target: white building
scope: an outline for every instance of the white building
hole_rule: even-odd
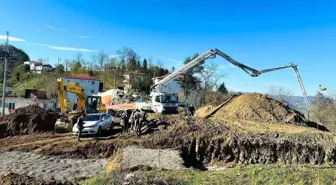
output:
[[[175,79],[170,81],[161,87],[160,90],[162,92],[172,94],[178,94],[179,102],[183,103],[192,104],[196,107],[200,106],[201,104],[201,99],[197,90],[189,94],[187,99],[186,99],[181,86],[181,81],[182,81],[184,76],[182,75],[178,75]],[[156,84],[161,80],[170,74],[167,74],[162,76],[154,78],[154,84]]]
[[[85,89],[85,95],[86,97],[89,96],[96,94],[102,90],[102,85],[101,87],[100,82],[98,79],[87,74],[74,74],[69,76],[63,77],[64,81],[65,86],[66,85],[70,84],[67,82],[70,81],[76,83],[77,83]],[[67,101],[71,103],[75,103],[77,101],[77,97],[76,95],[72,93],[68,93],[67,97]]]
[[[45,71],[48,71],[52,69],[52,66],[49,64],[44,64],[40,62],[32,61],[27,61],[23,63],[30,66],[30,71],[35,73],[40,74]]]
[[[15,112],[15,108],[16,109],[30,105],[34,104],[38,104],[41,108],[46,109],[56,110],[57,106],[57,101],[56,99],[52,100],[46,100],[29,98],[13,97],[6,97],[5,110],[5,114],[7,114]],[[2,98],[1,96],[0,105],[0,113],[2,110]]]

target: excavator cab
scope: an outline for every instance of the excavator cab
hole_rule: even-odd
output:
[[[90,114],[91,113],[105,112],[106,110],[106,108],[104,104],[102,104],[102,98],[99,96],[88,96],[86,102],[86,113]]]

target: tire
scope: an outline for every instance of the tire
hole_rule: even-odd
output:
[[[112,120],[110,127],[110,132],[112,132],[113,131],[114,123]]]
[[[102,130],[101,126],[99,126],[97,132],[96,136],[97,134],[97,136],[101,136],[102,132]]]

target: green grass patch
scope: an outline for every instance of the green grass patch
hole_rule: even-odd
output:
[[[276,165],[249,165],[247,166],[238,166],[234,168],[226,169],[218,171],[208,171],[204,172],[188,169],[184,170],[164,171],[140,171],[134,172],[136,178],[135,182],[138,184],[157,184],[161,183],[165,184],[165,182],[169,184],[191,184],[195,185],[212,184],[250,184],[254,185],[269,184],[275,185],[282,184],[309,185],[332,184],[336,184],[336,168],[322,166],[300,165],[282,165],[281,167]],[[116,184],[121,182],[119,181],[125,174],[112,173],[103,177],[97,177],[83,181],[82,184],[88,185],[99,184]]]

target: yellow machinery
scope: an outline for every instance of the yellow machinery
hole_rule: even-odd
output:
[[[67,108],[66,93],[69,92],[76,94],[78,99],[78,103],[77,101],[78,106],[77,111],[80,112],[84,110],[87,113],[105,112],[106,110],[105,105],[101,103],[101,97],[99,96],[88,96],[86,100],[85,97],[85,91],[83,87],[73,82],[69,81],[68,84],[70,85],[64,85],[64,81],[62,77],[57,79],[58,90],[58,94],[61,111],[63,113],[67,112]]]
[[[106,110],[105,104],[101,104],[101,97],[99,96],[88,96],[85,100],[85,91],[83,87],[73,82],[69,81],[67,86],[64,83],[64,79],[62,78],[58,78],[57,81],[58,91],[58,95],[61,112],[61,117],[57,121],[55,126],[55,130],[61,132],[70,131],[75,122],[82,111],[85,111],[86,114],[93,113],[101,112],[105,112]],[[76,94],[77,98],[77,106],[78,104],[77,110],[73,110],[70,112],[67,111],[67,102],[66,95],[68,92]]]

